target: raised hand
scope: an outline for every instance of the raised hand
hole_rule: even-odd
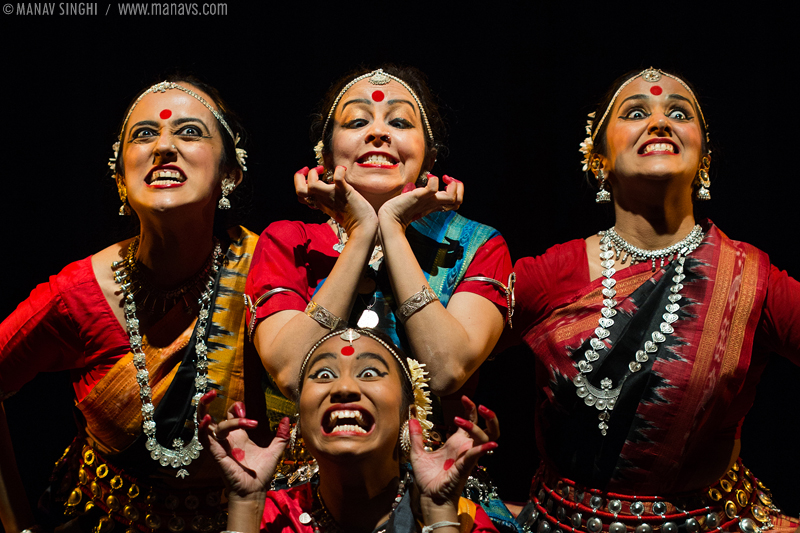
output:
[[[332,183],[327,183],[319,177],[324,170],[322,165],[312,169],[304,168],[294,174],[294,181],[296,193],[300,202],[308,205],[312,208],[321,210],[335,220],[351,235],[356,228],[365,223],[371,223],[377,226],[377,214],[371,204],[345,180],[346,167],[338,165],[335,169]]]
[[[442,179],[446,186],[445,191],[439,191],[439,178],[429,173],[427,186],[417,188],[412,184],[407,184],[400,195],[384,203],[379,212],[379,217],[382,225],[386,222],[394,222],[399,224],[404,228],[414,221],[436,211],[442,211],[457,210],[463,202],[464,186],[460,181],[445,175]]]
[[[281,421],[274,439],[267,448],[263,448],[254,443],[247,434],[247,429],[258,427],[257,421],[246,418],[245,405],[240,402],[234,403],[228,411],[226,420],[218,423],[207,413],[208,407],[216,397],[216,391],[212,390],[201,398],[197,416],[201,419],[200,426],[210,452],[218,463],[231,493],[243,498],[266,490],[273,475],[289,438],[289,419],[285,418]]]
[[[425,498],[439,505],[448,501],[456,504],[462,492],[468,476],[480,457],[484,454],[496,448],[497,444],[475,423],[456,417],[455,421],[460,429],[450,437],[441,448],[433,452],[425,452],[419,422],[415,419],[409,420],[409,428],[411,439],[411,461],[415,476],[415,483],[421,498]],[[490,434],[499,434],[499,426],[493,413],[486,408],[487,414],[481,413],[489,425]],[[474,411],[474,404],[466,399],[471,404]]]

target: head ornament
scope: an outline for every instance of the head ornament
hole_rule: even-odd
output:
[[[402,85],[411,95],[419,107],[421,116],[422,117],[426,132],[432,144],[434,143],[434,136],[425,111],[421,101],[417,95],[407,83],[401,79],[391,74],[384,72],[383,69],[378,69],[371,72],[358,76],[345,85],[334,100],[323,125],[321,139],[314,148],[316,159],[320,165],[324,165],[323,159],[324,141],[328,125],[340,100],[349,89],[357,83],[367,78],[372,85],[386,85],[391,81],[395,81]]]
[[[590,113],[586,128],[587,137],[581,142],[579,151],[584,154],[583,167],[583,171],[589,170],[589,165],[594,146],[594,141],[599,130],[613,107],[616,100],[623,89],[639,77],[650,83],[655,83],[665,76],[674,80],[681,84],[687,91],[693,99],[704,128],[707,132],[708,127],[698,101],[692,89],[681,79],[673,75],[651,67],[633,76],[620,85],[610,100],[603,114],[595,126],[594,124],[595,116],[595,112]],[[708,132],[705,139],[708,141]]]

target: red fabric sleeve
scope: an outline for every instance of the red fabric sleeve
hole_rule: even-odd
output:
[[[313,295],[318,283],[328,275],[339,255],[331,248],[338,242],[335,235],[327,224],[307,224],[297,221],[278,221],[269,225],[262,234],[256,247],[248,276],[245,293],[255,302],[262,295],[275,288],[284,288],[292,290],[275,294],[257,308],[256,314],[258,321],[282,310],[304,310]],[[247,320],[250,324],[251,317],[248,309]]]
[[[127,336],[111,310],[95,278],[90,257],[69,265],[46,283],[40,284],[32,292],[0,326],[0,394],[4,397],[18,390],[39,372],[84,369],[73,373],[73,382],[79,402],[105,374],[118,358],[129,351]]]
[[[771,264],[765,301],[755,340],[756,344],[786,357],[800,367],[800,282],[791,277],[786,273]]]
[[[472,261],[468,266],[464,277],[481,276],[493,279],[507,285],[509,276],[512,271],[512,265],[509,251],[506,243],[502,236],[498,235],[485,242],[477,251]],[[507,312],[507,301],[505,292],[496,285],[481,281],[466,281],[459,284],[453,294],[464,291],[479,295],[493,302],[498,308],[505,319]]]
[[[588,263],[586,252],[585,241],[580,238],[550,248],[541,256],[520,258],[513,267],[517,277],[515,293],[516,304],[512,330],[506,329],[495,351],[497,353],[511,346],[521,343],[524,334],[540,321],[549,315],[553,309],[578,297],[582,288],[589,282]]]

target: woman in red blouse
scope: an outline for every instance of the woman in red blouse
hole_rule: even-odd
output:
[[[731,240],[710,221],[695,221],[693,202],[710,199],[708,132],[702,110],[690,85],[675,75],[654,69],[628,73],[616,82],[590,119],[582,149],[585,167],[597,178],[599,203],[613,202],[616,225],[600,234],[555,246],[539,257],[517,261],[518,332],[537,357],[537,379],[540,398],[536,406],[537,445],[544,460],[531,488],[531,503],[522,519],[541,533],[563,530],[620,533],[727,531],[759,532],[763,529],[794,531],[799,523],[780,514],[766,489],[739,459],[739,432],[770,350],[800,362],[800,283],[770,264],[768,256],[749,244]]]
[[[320,167],[300,170],[294,177],[298,200],[330,216],[328,223],[276,222],[263,232],[248,279],[247,292],[252,304],[250,323],[261,359],[285,395],[296,389],[300,354],[308,351],[310,340],[343,323],[378,328],[428,366],[432,390],[439,395],[455,392],[491,352],[510,313],[510,259],[506,244],[497,231],[456,214],[464,195],[464,184],[445,175],[442,179],[430,174],[443,139],[442,120],[421,74],[416,69],[387,67],[376,71],[359,71],[341,78],[330,90],[315,124],[320,140],[316,149]]]
[[[53,479],[48,530],[64,520],[81,530],[109,531],[110,527],[181,530],[194,527],[207,531],[224,529],[222,487],[198,439],[197,399],[209,389],[218,390],[228,399],[217,407],[223,417],[228,406],[252,393],[251,409],[257,410],[261,387],[246,388],[241,378],[244,361],[244,280],[257,237],[241,227],[215,229],[216,210],[230,208],[229,194],[240,184],[245,168],[245,151],[237,146],[242,129],[214,89],[194,79],[181,77],[159,83],[142,91],[127,109],[111,163],[122,203],[120,214],[136,213],[140,234],[71,264],[37,288],[0,326],[0,400],[9,397],[39,372],[71,370],[79,419],[79,435],[58,463]],[[6,434],[0,438],[0,512],[6,532],[33,527],[33,519],[22,488]],[[0,425],[7,432],[4,413]]]

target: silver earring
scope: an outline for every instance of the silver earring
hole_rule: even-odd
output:
[[[222,195],[218,203],[218,208],[225,210],[230,209],[231,204],[227,197],[236,187],[235,182],[231,177],[227,177],[222,180],[221,186],[222,188]]]
[[[711,199],[710,191],[708,190],[710,187],[710,179],[707,171],[710,166],[710,159],[708,156],[704,156],[701,161],[696,178],[700,185],[695,194],[696,198],[701,201],[707,201]]]
[[[401,428],[400,435],[400,447],[402,452],[405,457],[410,457],[411,446],[409,428],[409,423],[407,419],[403,424]]]
[[[596,203],[600,204],[607,203],[611,202],[611,193],[605,189],[605,183],[606,179],[602,168],[598,168],[596,175],[598,182],[599,189],[596,195]]]

